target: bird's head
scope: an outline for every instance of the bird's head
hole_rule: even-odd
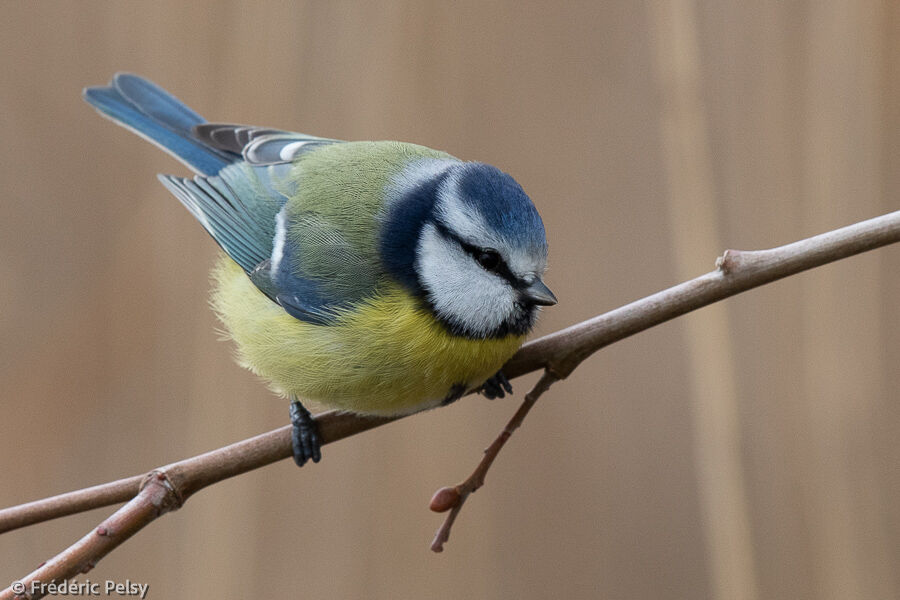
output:
[[[532,328],[540,306],[556,304],[556,298],[542,281],[547,259],[547,244],[542,221],[532,202],[513,178],[494,167],[480,163],[434,160],[410,165],[393,186],[381,242],[382,253],[389,270],[422,298],[437,318],[455,334],[473,338],[485,338],[525,334]]]

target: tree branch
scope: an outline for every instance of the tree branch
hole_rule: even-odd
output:
[[[526,344],[503,368],[511,379],[542,368],[547,372],[541,382],[547,385],[568,376],[587,357],[609,344],[696,309],[766,283],[872,249],[900,241],[900,210],[869,220],[777,248],[758,251],[727,251],[718,260],[714,271]],[[210,484],[291,456],[290,425],[162,468],[145,477],[133,477],[0,511],[0,532],[93,508],[129,501],[100,527],[21,581],[60,581],[88,567],[162,513],[179,508],[190,495]],[[329,412],[316,417],[324,443],[330,443],[395,420]],[[471,479],[479,485],[505,438],[491,457],[487,455]],[[522,418],[543,390],[537,386],[521,409]],[[0,600],[14,597],[10,587],[0,593]],[[106,539],[102,544],[94,540],[95,535]]]
[[[860,253],[900,241],[900,210],[773,249],[753,251],[727,250],[716,262],[716,270],[546,336],[524,346],[503,369],[510,378],[539,369],[544,364],[556,364],[561,377],[565,377],[585,358],[603,347],[674,318],[755,287]]]

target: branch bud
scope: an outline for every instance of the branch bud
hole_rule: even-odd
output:
[[[460,495],[459,490],[455,487],[444,487],[435,492],[430,503],[430,509],[435,512],[445,512],[457,506],[460,501]]]

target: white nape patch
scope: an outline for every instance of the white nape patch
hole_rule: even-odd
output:
[[[546,269],[546,256],[542,253],[534,253],[532,249],[513,244],[489,225],[475,208],[461,198],[460,179],[458,173],[451,173],[438,191],[438,198],[435,209],[444,224],[468,243],[479,248],[491,248],[498,251],[514,275],[523,279],[529,275],[541,277]]]
[[[441,235],[432,223],[424,225],[417,249],[416,269],[430,301],[438,315],[445,320],[458,325],[475,336],[491,336],[506,320],[515,316],[516,310],[517,292],[504,279],[481,268],[456,242]]]
[[[273,245],[273,249],[270,264],[270,275],[273,279],[278,270],[280,263],[283,258],[286,235],[286,205],[276,214],[276,230]]]
[[[393,177],[386,189],[386,196],[385,209],[389,208],[393,203],[403,198],[409,193],[427,181],[437,177],[454,165],[462,164],[458,160],[446,159],[424,158],[413,161]]]

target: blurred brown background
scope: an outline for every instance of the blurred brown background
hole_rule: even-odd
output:
[[[342,139],[402,139],[499,165],[523,183],[543,214],[552,246],[548,282],[562,302],[546,312],[539,331],[552,331],[709,270],[722,249],[771,247],[897,209],[900,186],[900,9],[894,0],[799,2],[700,1],[547,3],[415,2],[392,3],[172,2],[4,2],[0,7],[0,505],[6,506],[136,473],[286,424],[288,408],[233,362],[205,302],[214,243],[154,178],[156,172],[186,173],[184,168],[152,146],[98,117],[79,97],[82,86],[104,83],[117,69],[138,72],[172,90],[209,119],[271,125]],[[442,518],[426,509],[432,491],[465,477],[516,406],[530,379],[516,382],[518,398],[490,403],[476,397],[325,448],[325,462],[299,471],[287,461],[217,485],[144,531],[100,563],[88,578],[150,583],[149,598],[543,598],[884,599],[900,597],[900,307],[900,249],[893,246],[748,293],[609,347],[546,395],[463,512],[444,555],[433,555],[427,547]],[[111,511],[103,510],[0,535],[0,584],[6,585],[78,538]]]

